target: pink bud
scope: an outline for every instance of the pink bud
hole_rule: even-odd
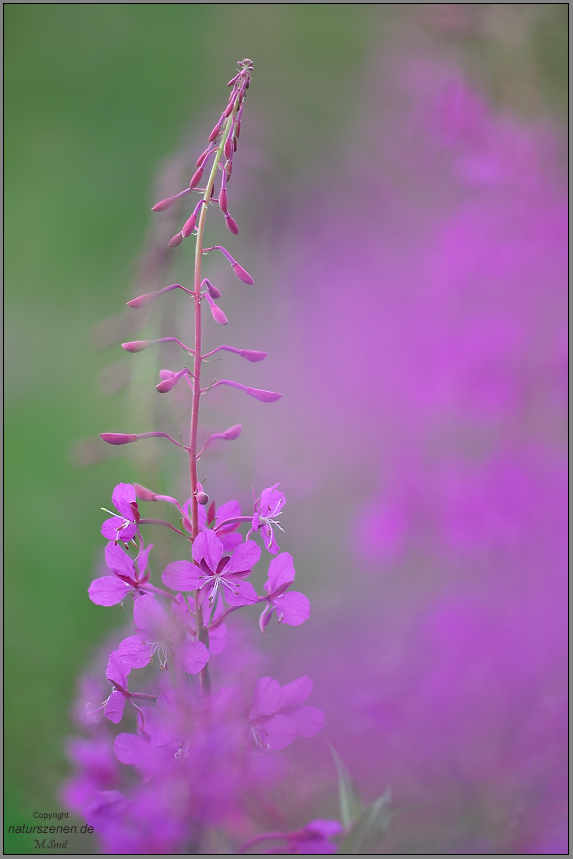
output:
[[[190,217],[185,223],[181,232],[183,237],[186,238],[191,235],[192,231],[194,230],[196,225],[197,217],[194,212]]]
[[[232,267],[236,276],[243,282],[250,285],[254,284],[254,279],[249,275],[247,271],[243,268],[236,262],[232,263]]]
[[[240,72],[228,82],[227,86],[231,86],[236,83],[239,78],[241,73]]]
[[[136,353],[142,351],[147,348],[151,345],[153,341],[149,340],[142,341],[133,341],[121,344],[123,349],[127,351],[132,353]]]
[[[238,119],[235,124],[235,132],[234,132],[237,139],[238,139],[240,135],[241,121],[242,120]]]
[[[225,162],[225,167],[227,178],[228,181],[231,177],[232,171],[232,162],[233,161],[229,160]]]
[[[226,189],[221,188],[219,195],[219,206],[221,211],[226,215],[228,212],[228,198]]]
[[[209,499],[208,495],[204,492],[201,492],[197,493],[196,497],[198,504],[202,505],[206,505],[209,503]]]
[[[247,394],[261,401],[270,403],[279,400],[283,394],[270,391],[248,387],[246,390]]]
[[[224,113],[224,117],[227,118],[232,112],[235,106],[235,100],[233,95],[231,99],[231,100],[227,106],[227,107]]]
[[[137,440],[137,434],[113,433],[103,433],[99,435],[103,440],[109,444],[117,445],[121,445],[138,441]]]
[[[241,350],[239,354],[242,357],[252,362],[258,362],[263,360],[267,357],[268,353],[262,351],[246,350]]]
[[[237,149],[237,138],[235,135],[233,138],[233,151],[236,151]]]
[[[196,165],[197,168],[202,167],[204,162],[208,156],[213,150],[209,147],[207,147],[207,149],[201,154],[197,160]]]
[[[221,129],[221,121],[219,121],[212,131],[208,138],[209,142],[213,142],[219,134]]]
[[[158,297],[158,292],[153,292],[151,293],[142,295],[135,298],[127,302],[127,306],[131,307],[136,309],[144,307],[153,302]]]
[[[226,159],[230,158],[233,150],[231,137],[226,139],[224,146],[224,155]]]
[[[220,298],[222,294],[219,289],[213,286],[208,279],[205,278],[200,286],[205,286],[212,298],[216,299]]]
[[[235,220],[228,213],[226,216],[226,224],[230,232],[236,235],[240,232],[237,224]]]
[[[135,483],[134,482],[133,486],[135,490],[137,498],[141,500],[149,501],[153,501],[157,497],[157,493],[155,493],[139,484]]]
[[[166,378],[162,381],[156,386],[156,390],[160,393],[168,393],[177,383],[180,377],[176,374],[174,374],[168,378]]]
[[[159,374],[161,379],[169,379],[176,375],[175,371],[173,371],[166,369],[160,369]]]
[[[215,303],[208,292],[205,296],[209,304],[212,315],[216,323],[224,325],[228,324],[228,320],[224,312]]]
[[[199,167],[195,172],[192,177],[189,185],[190,189],[194,189],[199,183],[202,177],[204,171],[203,167]]]
[[[173,196],[160,201],[152,207],[152,211],[159,212],[163,211],[171,207],[177,200],[177,196]]]
[[[169,240],[168,245],[170,247],[175,247],[179,245],[180,245],[183,240],[183,236],[181,232],[180,232],[176,234]]]
[[[242,429],[242,424],[238,424],[231,427],[223,433],[223,437],[227,440],[233,440],[237,438],[241,435]]]

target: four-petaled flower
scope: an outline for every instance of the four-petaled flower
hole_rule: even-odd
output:
[[[137,532],[140,515],[138,508],[135,489],[131,484],[120,483],[115,488],[112,494],[112,502],[120,513],[113,513],[105,508],[101,508],[112,514],[112,518],[104,521],[101,530],[102,535],[107,539],[115,542],[121,540],[127,543],[131,541]]]
[[[248,582],[242,581],[250,572],[259,559],[261,552],[260,547],[252,542],[242,543],[231,556],[223,555],[224,550],[223,543],[211,529],[199,534],[193,543],[192,554],[195,563],[184,561],[177,561],[169,564],[162,575],[162,581],[170,588],[177,591],[189,591],[198,589],[211,606],[220,590],[228,605],[235,606],[254,604],[259,600],[254,587]]]
[[[168,614],[160,603],[153,596],[146,594],[138,599],[134,605],[134,620],[138,634],[130,636],[121,642],[118,652],[121,658],[132,668],[141,668],[149,664],[153,655],[157,652],[162,670],[167,668],[170,659],[189,674],[197,674],[203,669],[209,658],[209,651],[202,642],[191,640],[187,637],[185,617],[177,607]]]
[[[118,604],[131,592],[134,596],[143,592],[140,588],[148,582],[149,576],[147,569],[149,552],[153,547],[153,543],[142,551],[135,562],[117,545],[110,542],[106,547],[105,552],[106,564],[115,575],[102,577],[93,581],[88,590],[91,601],[97,605],[110,606]]]
[[[264,490],[261,494],[260,498],[255,501],[255,508],[250,531],[248,532],[247,537],[252,533],[262,529],[263,533],[263,541],[268,551],[274,554],[278,554],[279,548],[274,535],[273,526],[276,526],[279,530],[283,531],[276,518],[279,516],[286,501],[284,493],[277,491],[277,487],[281,484],[278,483],[273,486]]]
[[[288,553],[282,553],[272,560],[269,567],[269,577],[263,588],[267,591],[267,605],[261,615],[259,623],[262,633],[270,620],[273,612],[276,611],[278,622],[296,626],[302,624],[310,615],[310,603],[306,596],[298,592],[284,593],[295,578],[295,571],[292,556]]]
[[[257,682],[249,716],[250,737],[257,750],[282,749],[289,745],[297,735],[304,737],[314,736],[322,729],[324,722],[323,710],[302,704],[312,692],[313,683],[306,675],[281,687],[277,681],[269,677],[263,677]]]

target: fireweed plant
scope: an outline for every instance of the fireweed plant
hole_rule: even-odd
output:
[[[251,362],[263,361],[267,353],[225,345],[203,353],[201,310],[206,303],[216,324],[227,325],[228,319],[218,303],[222,292],[201,274],[204,255],[221,252],[243,284],[254,284],[253,278],[222,245],[203,246],[208,211],[218,209],[232,235],[239,229],[229,210],[228,191],[253,64],[245,58],[230,83],[229,101],[212,131],[187,188],[155,204],[153,212],[167,211],[179,198],[198,193],[200,198],[182,227],[168,243],[172,249],[191,237],[196,238],[193,286],[173,284],[127,302],[135,312],[173,290],[182,290],[193,301],[194,339],[191,347],[174,337],[122,343],[123,349],[134,354],[162,342],[175,342],[190,356],[189,365],[177,371],[161,370],[157,392],[167,394],[179,383],[189,385],[192,399],[188,445],[163,432],[104,432],[100,437],[110,445],[124,445],[155,436],[177,446],[189,464],[190,497],[181,501],[137,484],[118,484],[112,494],[112,508],[102,526],[108,574],[94,580],[88,590],[91,601],[99,606],[132,605],[134,630],[109,655],[104,678],[84,678],[82,697],[91,704],[78,708],[79,720],[90,736],[73,740],[69,751],[78,771],[63,790],[67,805],[93,825],[104,853],[259,852],[333,854],[339,847],[329,839],[345,830],[350,853],[373,822],[388,814],[386,797],[364,810],[338,757],[342,824],[334,820],[313,820],[301,829],[292,829],[265,796],[276,777],[275,752],[289,746],[296,737],[313,737],[323,728],[324,712],[306,703],[314,688],[311,679],[303,675],[282,686],[270,676],[216,688],[211,683],[210,662],[225,650],[228,619],[240,609],[259,610],[259,627],[264,634],[274,615],[279,624],[300,625],[311,615],[308,598],[290,588],[296,578],[293,557],[279,548],[280,516],[286,500],[279,483],[263,489],[247,516],[234,499],[217,507],[208,497],[198,477],[198,464],[206,448],[220,440],[234,440],[242,433],[240,423],[210,435],[199,451],[198,432],[201,399],[215,386],[229,385],[264,403],[276,402],[282,395],[222,378],[202,388],[202,362],[223,349]],[[157,526],[169,528],[180,537],[180,552],[161,572],[161,585],[151,582],[149,530]],[[263,595],[247,580],[262,553],[258,538],[272,558]],[[173,505],[180,527],[141,512],[140,504]],[[115,734],[108,729],[131,716],[131,730]],[[264,831],[263,820],[271,823],[272,831]],[[238,529],[249,525],[245,537]]]

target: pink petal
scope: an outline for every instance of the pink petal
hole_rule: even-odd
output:
[[[137,532],[137,527],[133,522],[125,526],[125,520],[119,516],[105,520],[101,529],[101,533],[107,540],[112,541],[121,540],[125,542],[129,542],[134,537]]]
[[[209,651],[211,655],[216,655],[222,652],[226,646],[226,642],[227,628],[225,623],[223,623],[212,631],[209,632]]]
[[[106,678],[112,682],[115,686],[121,686],[125,691],[127,688],[127,678],[131,670],[131,668],[124,663],[118,650],[111,652],[106,670]]]
[[[111,543],[105,548],[105,558],[107,566],[115,573],[135,581],[135,568],[133,560],[118,546]],[[106,520],[109,521],[120,521],[118,520]]]
[[[219,533],[219,537],[223,545],[225,555],[226,553],[230,554],[236,550],[239,545],[243,542],[243,536],[239,533],[233,533],[227,534],[223,533]]]
[[[288,684],[284,685],[281,689],[279,709],[283,710],[288,707],[298,707],[312,694],[313,688],[313,682],[308,676],[304,675]]]
[[[298,626],[308,619],[310,615],[310,604],[308,598],[304,595],[298,592],[288,592],[273,599],[272,601],[277,611],[279,622],[294,626]]]
[[[129,520],[133,520],[133,513],[130,505],[137,502],[137,499],[134,487],[130,484],[119,483],[115,488],[112,494],[112,502],[122,515]]]
[[[202,583],[201,576],[201,570],[194,564],[188,561],[183,560],[169,563],[161,577],[164,584],[168,587],[179,592],[195,590],[200,587]]]
[[[209,659],[209,652],[206,646],[202,642],[196,641],[184,641],[177,646],[174,655],[178,664],[189,674],[198,674],[204,667]]]
[[[125,639],[120,643],[118,651],[120,656],[126,663],[131,668],[137,669],[142,668],[149,664],[152,654],[152,645],[146,642],[138,635],[133,635]]]
[[[212,530],[207,530],[198,535],[193,544],[192,553],[193,559],[199,563],[203,559],[214,574],[223,555],[223,546],[220,540]]]
[[[311,706],[304,705],[288,713],[289,718],[295,722],[297,730],[297,734],[302,737],[311,737],[316,735],[324,726],[325,716],[324,712],[318,708]]]
[[[153,640],[157,638],[157,632],[163,628],[166,618],[166,614],[162,605],[152,596],[147,594],[136,600],[134,607],[134,620],[137,630]]]
[[[278,708],[280,699],[280,687],[279,682],[270,677],[262,677],[258,681],[255,687],[252,706],[251,704],[250,720],[255,720],[258,716],[273,714]]]
[[[271,561],[269,568],[269,577],[264,587],[267,592],[274,595],[278,590],[281,594],[295,578],[295,571],[292,556],[286,552],[279,555]]]
[[[223,571],[223,576],[232,573],[250,572],[255,564],[259,561],[261,553],[260,547],[253,541],[247,541],[238,546],[238,547],[225,567]]]
[[[291,718],[277,714],[267,721],[257,724],[256,728],[260,736],[262,741],[272,749],[277,750],[287,747],[294,739],[297,732],[296,725]]]
[[[94,604],[104,606],[111,606],[120,603],[131,590],[131,586],[114,576],[107,576],[94,580],[91,584],[88,590],[89,597]]]
[[[149,744],[140,736],[125,733],[121,733],[115,738],[113,749],[116,757],[121,763],[139,766],[144,766],[149,756]]]
[[[118,691],[114,691],[109,698],[104,709],[104,715],[111,721],[116,724],[117,724],[121,721],[125,707],[126,702],[126,698],[124,694]]]
[[[231,500],[217,508],[216,515],[217,523],[222,523],[225,519],[236,517],[241,515],[241,508],[239,502],[235,500]]]
[[[149,553],[153,547],[153,544],[149,544],[146,549],[143,550],[137,560],[137,567],[139,571],[140,577],[143,577],[146,571],[148,564]]]
[[[221,583],[224,589],[224,595],[227,602],[230,606],[238,606],[254,604],[258,603],[258,596],[253,586],[248,582],[236,580],[231,580],[229,583],[222,578]]]

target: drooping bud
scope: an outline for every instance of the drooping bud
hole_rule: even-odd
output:
[[[240,356],[246,359],[251,362],[258,362],[263,360],[267,357],[268,353],[262,351],[248,350],[240,350]]]
[[[159,374],[161,379],[169,379],[176,375],[175,371],[173,371],[166,369],[160,369]]]
[[[201,154],[197,160],[196,165],[197,169],[198,168],[202,167],[205,161],[211,152],[216,151],[212,148],[210,147],[206,147],[208,148]]]
[[[225,141],[224,148],[224,155],[226,159],[230,158],[233,150],[232,141],[230,137]]]
[[[209,497],[204,491],[201,483],[197,481],[195,490],[195,494],[198,504],[205,505],[209,503]]]
[[[240,136],[241,120],[239,119],[238,118],[235,124],[235,129],[234,134],[237,139],[237,141]]]
[[[226,220],[226,224],[231,233],[236,235],[240,232],[237,224],[235,220],[227,213],[225,220]]]
[[[131,307],[136,309],[144,307],[156,300],[158,296],[159,292],[153,292],[151,293],[142,295],[135,298],[127,302],[127,306]]]
[[[237,81],[240,77],[241,73],[240,72],[228,82],[227,86],[231,86],[237,82]]]
[[[212,299],[210,294],[206,292],[205,297],[209,304],[212,315],[215,322],[222,325],[226,325],[228,323],[228,319],[222,309],[218,307]]]
[[[137,434],[113,433],[103,433],[99,435],[103,440],[109,444],[116,445],[121,445],[138,441],[137,440]]]
[[[221,130],[221,127],[223,116],[222,114],[221,117],[219,121],[213,129],[210,134],[208,140],[210,143],[214,141],[219,134]]]
[[[136,353],[142,351],[152,345],[153,341],[149,340],[145,340],[143,341],[133,341],[121,344],[122,348],[127,351],[131,353]]]
[[[232,112],[235,106],[235,101],[233,93],[231,96],[231,100],[230,100],[224,113],[224,117],[227,118]]]
[[[202,281],[201,287],[205,287],[211,296],[212,298],[216,299],[220,298],[222,294],[219,289],[213,286],[207,278]]]
[[[170,247],[175,247],[179,245],[180,245],[183,240],[183,236],[181,232],[180,232],[176,234],[169,240],[168,245]]]
[[[195,212],[190,217],[185,223],[181,231],[183,238],[189,237],[195,228],[197,219]]]
[[[221,212],[226,215],[228,214],[228,197],[227,192],[225,188],[221,188],[219,195],[219,205]]]
[[[190,182],[189,186],[191,190],[195,188],[199,183],[202,177],[204,171],[204,167],[199,167],[193,175]]]
[[[177,196],[172,196],[160,201],[153,206],[151,210],[155,212],[160,212],[165,210],[171,207],[177,200]]]
[[[281,398],[283,394],[279,393],[245,386],[232,380],[220,380],[213,383],[210,388],[213,388],[219,385],[226,385],[237,388],[244,391],[249,395],[263,402],[274,402]]]
[[[233,136],[233,151],[236,151],[238,143],[237,142],[237,137],[235,136]]]
[[[246,270],[240,266],[237,262],[233,262],[231,265],[236,276],[243,282],[249,285],[254,284],[254,280]]]
[[[233,161],[229,160],[225,162],[225,168],[227,180],[231,179],[232,171],[232,162]]]
[[[161,370],[159,374],[162,381],[156,386],[156,390],[160,393],[167,393],[176,385],[180,378],[186,374],[190,374],[188,368],[183,368],[180,372],[175,372],[168,370]]]
[[[157,494],[139,484],[135,483],[134,482],[133,486],[135,490],[137,498],[141,500],[150,501],[155,501]]]

